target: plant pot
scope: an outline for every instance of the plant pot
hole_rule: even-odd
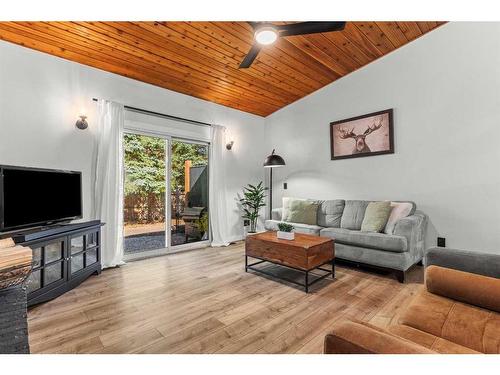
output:
[[[295,236],[294,237],[294,232],[287,232],[277,231],[277,238],[287,240],[294,240]]]

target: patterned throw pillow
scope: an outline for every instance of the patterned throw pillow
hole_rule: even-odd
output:
[[[319,203],[314,201],[306,200],[294,200],[290,202],[287,218],[286,216],[285,221],[295,223],[299,223],[313,225],[317,225],[317,214]]]
[[[389,217],[392,209],[391,202],[384,201],[382,202],[370,202],[366,209],[364,218],[361,227],[361,232],[381,232],[385,227]]]
[[[290,205],[290,204],[295,198],[287,197],[283,197],[282,200],[282,219],[283,221],[287,221],[287,217],[289,213]]]
[[[299,198],[287,197],[283,197],[282,200],[282,220],[284,221],[288,221],[287,218],[289,216],[290,208],[291,203],[295,201],[312,201],[308,199]]]

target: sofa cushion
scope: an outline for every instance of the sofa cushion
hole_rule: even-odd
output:
[[[423,346],[429,349],[442,354],[481,354],[479,352],[431,334],[403,325],[396,325],[388,327],[388,331],[393,334]]]
[[[315,225],[309,225],[307,224],[290,222],[289,224],[293,225],[294,227],[294,232],[301,233],[316,235],[319,235],[319,233],[322,228],[322,227]],[[283,221],[273,220],[266,220],[265,223],[265,228],[266,230],[270,230],[277,231],[278,229],[278,223],[282,222]]]
[[[324,353],[329,354],[434,354],[436,353],[426,348],[415,343],[396,336],[378,327],[365,322],[357,321],[341,321],[333,326],[333,330],[325,336],[324,347]]]
[[[340,228],[325,228],[320,231],[320,236],[334,238],[336,243],[340,243],[344,244],[357,246],[394,252],[407,252],[407,241],[405,237],[392,235],[388,235],[380,233],[364,232],[357,231]]]
[[[384,250],[363,247],[335,242],[335,258],[353,262],[376,266],[393,269],[396,270],[405,271],[419,261],[419,259],[414,259],[411,255],[409,251],[403,252],[396,252]]]
[[[425,284],[428,291],[434,294],[449,298],[500,313],[500,279],[461,271],[443,267],[433,265],[426,267],[425,278]]]
[[[365,215],[361,227],[361,232],[373,232],[377,233],[381,232],[384,228],[386,224],[392,209],[390,202],[386,201],[379,202],[370,202],[365,211]]]
[[[319,206],[317,214],[317,225],[324,227],[334,227],[339,228],[341,223],[341,219],[343,212],[345,204],[344,200],[339,199],[337,200],[330,200],[322,201]]]
[[[341,228],[349,229],[354,230],[360,230],[365,213],[367,207],[370,202],[369,201],[355,200],[346,200],[345,205],[341,219]]]
[[[317,214],[319,203],[312,201],[294,200],[290,202],[287,218],[286,216],[285,220],[286,222],[301,223],[311,225],[317,225]]]
[[[500,350],[500,314],[456,301],[430,293],[424,290],[415,297],[410,305],[400,317],[399,323],[430,334],[480,352],[499,354]]]

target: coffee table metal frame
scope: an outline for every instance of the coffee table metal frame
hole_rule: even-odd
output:
[[[335,258],[334,258],[323,263],[312,269],[306,270],[291,266],[285,264],[262,258],[254,256],[250,256],[245,254],[245,272],[248,272],[249,269],[256,272],[294,284],[303,287],[306,293],[310,292],[309,291],[309,287],[319,281],[331,275],[333,280],[335,277]],[[304,273],[304,284],[288,278],[278,276],[270,272],[260,269],[253,267],[264,262],[266,262],[296,270]],[[317,278],[310,282],[309,281],[309,276],[310,272],[316,270],[320,270],[328,273],[320,276],[313,274]],[[259,261],[248,265],[248,257],[259,259]],[[321,267],[327,264],[331,264],[331,270],[323,268]]]

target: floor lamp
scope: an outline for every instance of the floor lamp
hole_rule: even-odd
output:
[[[275,150],[273,148],[272,154],[267,157],[264,162],[263,166],[270,169],[270,184],[269,191],[270,189],[269,198],[269,218],[272,219],[272,188],[273,184],[272,179],[272,174],[273,168],[285,166],[285,162],[283,158],[280,156],[275,154]]]

